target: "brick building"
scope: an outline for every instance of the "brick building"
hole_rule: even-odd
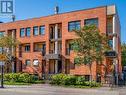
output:
[[[71,49],[71,45],[70,42],[71,40],[76,38],[76,37],[75,33],[71,30],[75,29],[78,29],[83,26],[88,24],[95,24],[99,28],[101,33],[105,33],[110,38],[109,43],[110,47],[118,53],[117,58],[114,59],[114,61],[110,58],[106,58],[103,63],[106,65],[104,66],[100,66],[100,69],[98,65],[94,62],[92,66],[92,71],[93,79],[96,80],[98,79],[98,75],[100,75],[102,80],[103,77],[104,79],[105,71],[104,69],[107,69],[107,74],[112,73],[109,69],[114,62],[116,64],[116,72],[121,73],[121,69],[120,42],[120,25],[118,16],[117,11],[115,5],[111,5],[113,6],[106,6],[88,9],[69,12],[60,14],[56,13],[53,15],[43,17],[24,20],[17,21],[13,22],[4,23],[0,23],[0,35],[6,34],[11,36],[14,37],[21,42],[21,43],[18,48],[11,50],[16,51],[15,56],[16,54],[16,62],[14,63],[14,67],[16,72],[27,72],[31,74],[37,74],[40,76],[44,75],[45,73],[52,74],[62,73],[78,75],[83,75],[88,79],[90,75],[90,71],[88,66],[84,65],[78,66],[74,64],[74,53]],[[108,66],[107,68],[105,67]]]

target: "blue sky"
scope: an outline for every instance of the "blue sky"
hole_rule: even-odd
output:
[[[45,16],[49,15],[54,14],[54,8],[57,4],[60,8],[60,13],[67,12],[75,10],[78,10],[83,9],[96,7],[100,6],[109,5],[115,4],[117,6],[118,12],[120,18],[121,26],[121,40],[122,42],[126,42],[126,0],[15,0],[15,10],[16,20],[20,20],[25,19],[37,17]],[[0,21],[8,22],[12,20],[9,18],[0,18]]]

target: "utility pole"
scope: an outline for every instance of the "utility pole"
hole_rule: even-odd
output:
[[[4,67],[2,63],[1,68],[1,87],[0,88],[4,88],[3,83],[3,79]]]
[[[15,65],[14,58],[14,46],[12,46],[12,51],[11,49],[12,53],[11,59],[12,65],[12,73],[16,72],[14,65],[15,67],[14,63]],[[15,30],[12,30],[12,35],[11,33],[12,37],[13,38],[14,38],[15,32]],[[14,16],[16,15],[12,15],[12,21],[14,22],[16,17]]]

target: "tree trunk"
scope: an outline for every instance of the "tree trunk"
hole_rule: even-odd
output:
[[[90,73],[90,83],[92,80],[92,67],[91,69],[92,65],[90,64],[89,63]]]

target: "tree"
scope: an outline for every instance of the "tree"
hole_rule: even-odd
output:
[[[121,50],[122,56],[121,54],[122,60],[122,65],[125,66],[126,66],[126,43],[123,43],[121,46]]]
[[[18,41],[14,38],[13,38],[10,36],[2,36],[4,37],[0,37],[0,61],[4,61],[5,63],[5,67],[4,65],[5,69],[5,72],[10,72],[12,68],[11,69],[12,65],[11,62],[12,64],[12,58],[16,57],[15,56],[14,53],[15,55],[15,51],[12,52],[12,48],[16,48],[18,46],[19,42],[20,41]]]
[[[79,30],[74,30],[75,32],[78,37],[77,39],[73,40],[72,45],[73,49],[75,52],[77,56],[76,55],[75,62],[77,64],[85,64],[89,66],[90,70],[90,81],[92,81],[92,73],[91,69],[93,61],[94,62],[98,63],[102,63],[102,62],[104,58],[104,52],[108,50],[109,49],[108,45],[108,41],[106,36],[105,34],[101,34],[99,30],[96,26],[92,25],[87,25],[89,26],[85,26],[81,29]]]

